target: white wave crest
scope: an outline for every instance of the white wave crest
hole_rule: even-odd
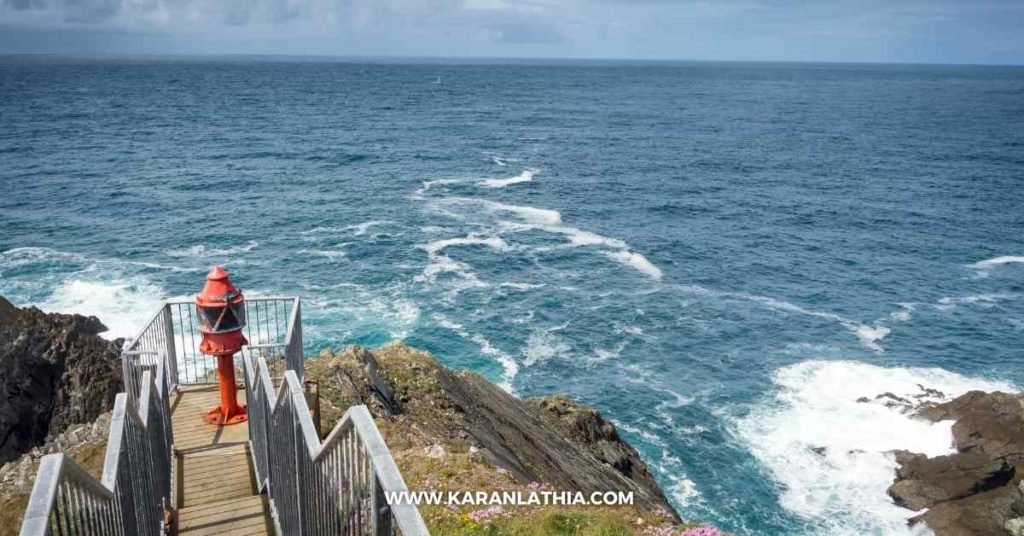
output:
[[[502,282],[498,284],[498,287],[503,288],[510,288],[515,290],[524,291],[536,289],[544,287],[548,285],[542,283],[540,284],[536,284],[517,282]]]
[[[872,326],[830,312],[813,310],[802,307],[795,304],[774,298],[740,292],[720,291],[694,285],[677,287],[682,290],[700,295],[715,296],[750,301],[761,304],[771,309],[828,320],[838,323],[856,336],[862,345],[877,352],[885,351],[879,343],[892,331],[888,328],[877,323]]]
[[[915,305],[912,303],[899,303],[901,310],[890,313],[890,319],[899,322],[906,322],[910,320],[915,309]]]
[[[857,325],[854,331],[858,338],[864,346],[877,350],[881,349],[876,342],[887,336],[892,331],[888,328],[883,326],[877,326]]]
[[[385,220],[372,220],[363,223],[341,226],[323,226],[299,232],[299,234],[305,236],[330,233],[346,233],[351,232],[352,235],[357,236],[365,235],[371,227],[384,225],[392,222]]]
[[[959,305],[977,305],[981,307],[987,308],[996,306],[1001,301],[1010,300],[1020,298],[1021,294],[1003,293],[992,293],[990,294],[980,294],[956,297],[944,297],[938,300],[934,308],[941,311],[949,311],[954,309]]]
[[[562,222],[561,215],[558,211],[527,206],[510,205],[491,201],[478,200],[488,210],[494,213],[503,213],[510,214],[519,219],[528,223],[547,225],[558,225]]]
[[[449,298],[455,298],[461,291],[472,288],[482,288],[490,286],[479,279],[469,264],[454,260],[441,252],[450,247],[480,245],[486,246],[498,251],[503,251],[509,248],[508,244],[498,236],[484,237],[476,235],[470,235],[465,237],[442,239],[418,246],[427,252],[429,259],[429,263],[415,280],[421,282],[435,283],[439,275],[445,273],[453,273],[460,279],[450,291]]]
[[[558,211],[528,206],[512,205],[486,200],[458,197],[450,197],[432,201],[432,206],[434,210],[457,219],[467,219],[467,214],[452,211],[467,206],[482,207],[485,213],[497,218],[498,232],[503,233],[523,232],[537,230],[564,236],[568,242],[562,245],[536,247],[531,251],[542,252],[568,248],[595,246],[607,248],[600,252],[618,262],[634,269],[656,281],[662,278],[662,271],[643,255],[631,250],[625,241],[601,235],[563,224],[561,215]],[[514,221],[500,219],[501,216],[512,216]]]
[[[341,259],[346,257],[346,252],[341,250],[300,250],[299,253],[302,253],[325,258],[332,260],[336,260]]]
[[[41,247],[19,247],[7,250],[0,253],[0,267],[7,268],[17,267],[41,262],[54,261],[87,262],[89,259],[79,254],[61,251],[49,248]]]
[[[50,296],[38,305],[43,311],[62,313],[73,313],[88,316],[96,316],[109,330],[102,335],[109,339],[120,337],[133,337],[142,326],[157,310],[162,304],[165,297],[164,290],[151,282],[140,279],[118,279],[106,281],[95,281],[75,277],[64,280],[57,285]]]
[[[660,280],[663,276],[661,269],[656,266],[641,254],[626,250],[611,252],[605,252],[605,255],[623,264],[630,266],[654,280]]]
[[[465,237],[451,238],[434,241],[421,247],[431,255],[437,254],[449,247],[458,246],[485,245],[497,251],[503,251],[509,249],[508,244],[502,239],[496,236],[482,237],[478,235],[470,235]]]
[[[594,356],[591,360],[591,362],[605,362],[619,357],[627,345],[628,343],[624,341],[621,341],[611,348],[594,347]]]
[[[433,180],[422,181],[422,185],[414,193],[414,197],[421,197],[426,196],[429,191],[435,187],[453,185],[467,182],[466,179],[437,179]]]
[[[529,337],[523,352],[524,359],[522,364],[528,368],[539,362],[543,362],[552,358],[563,357],[571,350],[571,345],[553,333],[554,330],[534,330]]]
[[[1024,256],[998,256],[1000,257],[991,258],[971,264],[970,266],[977,269],[987,269],[1008,264],[1024,264]]]
[[[166,250],[165,255],[172,257],[208,258],[213,257],[230,257],[230,256],[248,252],[258,247],[259,243],[256,241],[249,241],[245,245],[225,248],[208,247],[204,245],[197,245],[187,248]]]
[[[925,395],[922,387],[938,389],[951,398],[973,389],[1015,391],[1014,386],[1005,383],[965,377],[936,368],[888,368],[850,361],[808,361],[778,370],[773,379],[779,391],[771,401],[755,406],[750,414],[734,422],[738,437],[783,487],[781,502],[785,508],[820,525],[822,534],[838,535],[886,534],[891,535],[922,534],[921,529],[908,529],[907,520],[913,513],[895,505],[885,492],[893,480],[896,466],[891,450],[904,449],[933,456],[951,453],[951,422],[934,423],[914,418],[882,404],[857,402],[862,396],[871,399],[886,391],[911,400]]]
[[[464,339],[468,340],[478,345],[482,354],[493,358],[504,368],[503,381],[499,382],[499,386],[507,392],[514,393],[512,383],[518,372],[518,365],[512,357],[492,345],[489,340],[481,334],[471,333],[462,325],[453,321],[440,313],[434,313],[431,318],[440,326],[454,332]]]
[[[515,184],[530,182],[532,181],[536,172],[532,170],[527,169],[517,176],[500,179],[489,179],[481,181],[478,184],[483,187],[492,188],[503,188]]]

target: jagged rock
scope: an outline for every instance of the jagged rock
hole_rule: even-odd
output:
[[[924,523],[938,536],[1001,536],[1005,534],[1005,524],[1012,519],[1020,517],[1020,513],[1014,513],[1021,508],[1021,499],[1015,487],[1004,486],[1000,488],[977,494],[962,499],[937,503],[929,508],[927,512],[910,519],[911,524]]]
[[[562,395],[525,399],[526,404],[536,411],[534,412],[578,447],[588,452],[599,460],[615,468],[619,473],[651,490],[660,490],[652,474],[634,449],[620,438],[614,425],[604,420],[598,412],[592,408],[578,403]]]
[[[949,415],[956,419],[953,429],[954,444],[960,452],[977,450],[995,457],[1015,456],[1019,458],[1024,454],[1024,397],[1005,393],[990,393],[971,392],[949,403],[938,406],[939,411],[946,409]]]
[[[397,343],[371,352],[360,348],[347,349],[344,353],[323,352],[320,359],[307,363],[307,376],[319,381],[322,394],[335,400],[331,405],[344,408],[352,404],[366,404],[382,428],[390,447],[399,449],[404,444],[415,447],[416,455],[431,458],[443,451],[445,460],[467,455],[483,461],[522,484],[541,483],[560,489],[586,493],[608,490],[634,492],[636,506],[652,511],[665,511],[674,521],[680,519],[637,452],[620,438],[614,425],[603,419],[598,412],[562,396],[537,398],[524,401],[506,392],[477,374],[449,370],[425,353]],[[339,415],[327,415],[326,431],[331,428]],[[440,442],[444,446],[440,452],[432,446]]]
[[[397,400],[393,389],[388,382],[383,379],[378,372],[379,366],[372,353],[363,349],[359,349],[355,354],[357,360],[362,364],[370,386],[381,402],[389,411],[393,416],[402,413],[402,407],[400,401]]]
[[[77,315],[47,314],[35,308],[19,309],[0,296],[0,416],[0,462],[9,461],[45,442],[48,437],[58,434],[73,424],[90,422],[112,407],[114,398],[122,389],[121,369],[118,357],[121,341],[108,342],[97,335],[107,329],[97,318]]]
[[[955,454],[930,458],[920,454],[897,452],[894,457],[900,465],[895,483],[888,489],[896,503],[915,510],[928,508],[927,512],[912,519],[913,523],[924,522],[939,536],[997,535],[1005,533],[1007,523],[1024,515],[1024,485],[1021,481],[1024,469],[1024,395],[973,391],[948,402],[921,407],[917,412],[920,417],[935,421],[956,419],[952,429]]]
[[[926,387],[918,383],[917,386],[923,392],[920,394],[914,395],[915,398],[924,398],[929,397],[941,399],[944,399],[948,396],[944,393],[936,389]]]
[[[981,453],[967,453],[931,458],[919,455],[904,459],[897,473],[899,480],[889,487],[888,494],[900,505],[916,511],[939,502],[963,498],[968,496],[1004,486],[1015,477],[1015,467],[1004,458],[994,460]]]
[[[632,448],[619,440],[613,428],[611,432],[620,447],[632,451],[628,461],[622,464],[628,473],[606,462],[604,458],[615,459],[617,455],[610,445],[590,444],[582,449],[572,436],[580,441],[587,433],[566,437],[563,426],[551,426],[548,419],[541,419],[527,403],[507,393],[477,374],[465,372],[456,374],[443,368],[439,378],[443,389],[453,400],[455,407],[464,415],[467,432],[492,455],[494,463],[508,470],[522,482],[547,482],[558,488],[588,493],[611,490],[636,492],[636,503],[649,507],[674,511],[661,490],[649,476],[649,471]],[[593,430],[592,437],[608,437],[609,431]],[[640,474],[649,477],[633,481],[630,474]]]
[[[906,413],[914,410],[915,406],[914,402],[902,397],[896,395],[890,392],[886,392],[876,396],[874,400],[882,400],[885,407],[892,409],[899,409],[901,412]]]

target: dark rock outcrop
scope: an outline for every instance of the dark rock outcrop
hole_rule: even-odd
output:
[[[547,482],[559,489],[580,491],[586,494],[597,491],[635,491],[637,504],[673,511],[666,498],[635,450],[619,438],[612,425],[602,420],[595,410],[588,408],[591,418],[567,424],[558,415],[551,416],[550,402],[540,401],[529,404],[507,393],[475,373],[454,373],[442,368],[441,381],[444,391],[451,396],[457,409],[464,414],[468,433],[492,456],[495,463],[509,470],[520,480]]]
[[[620,438],[614,424],[607,421],[593,408],[578,403],[562,395],[529,398],[525,400],[526,404],[533,409],[535,414],[579,448],[604,463],[614,468],[627,478],[639,484],[643,488],[656,492],[659,500],[667,502],[647,465],[642,461],[634,448]]]
[[[523,400],[508,393],[476,373],[452,371],[441,365],[429,355],[397,343],[371,352],[356,346],[338,355],[326,350],[319,359],[307,362],[307,376],[318,381],[321,394],[339,408],[354,404],[366,404],[386,435],[392,422],[404,434],[415,437],[407,446],[400,435],[385,437],[392,448],[410,447],[428,452],[430,457],[442,457],[463,452],[475,453],[524,484],[533,482],[550,484],[556,489],[578,491],[588,494],[595,491],[633,491],[636,506],[652,511],[661,511],[678,522],[678,516],[636,450],[620,438],[613,424],[603,419],[597,411],[562,396],[543,397]],[[324,427],[325,433],[333,424],[333,420]],[[328,413],[326,419],[337,419]]]
[[[44,444],[48,437],[57,435],[72,424],[93,422],[99,415],[112,409],[114,398],[123,388],[118,352],[122,341],[107,341],[97,335],[107,329],[97,318],[77,315],[47,314],[35,308],[19,309],[0,296],[0,463],[13,460],[32,448]]]
[[[924,513],[910,519],[912,523],[924,522],[939,536],[1009,535],[1006,528],[1024,515],[1024,496],[1018,487],[1024,474],[1024,394],[986,393],[974,391],[946,403],[926,405],[918,410],[918,415],[931,421],[953,420],[953,442],[957,453],[930,458],[923,455],[906,452],[895,453],[899,466],[895,483],[887,490],[896,503],[914,510],[929,509]]]

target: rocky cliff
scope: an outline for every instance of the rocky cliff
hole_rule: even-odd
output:
[[[676,524],[680,520],[638,453],[619,437],[614,425],[603,419],[598,412],[560,395],[522,400],[509,394],[475,373],[450,371],[427,354],[397,343],[371,352],[358,347],[337,353],[327,351],[307,363],[307,377],[319,383],[322,407],[322,432],[328,433],[341,414],[340,409],[356,403],[368,405],[412,490],[499,490],[542,487],[583,492],[633,491],[636,508],[617,511],[632,524]],[[428,511],[428,524],[445,527],[447,511]]]
[[[106,341],[98,335],[107,329],[97,318],[77,315],[47,314],[35,308],[19,309],[0,296],[0,463],[11,461],[77,423],[89,423],[112,408],[115,395],[123,389],[118,353],[122,341]]]
[[[912,523],[925,523],[939,536],[1024,536],[1024,491],[1020,488],[1024,470],[1024,394],[986,393],[974,391],[946,403],[927,406],[918,410],[918,415],[931,421],[953,420],[953,443],[957,453],[932,458],[909,452],[896,452],[900,466],[895,483],[887,490],[895,502],[912,510],[928,510],[910,519]]]

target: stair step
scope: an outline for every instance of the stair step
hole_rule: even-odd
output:
[[[229,535],[233,536],[266,535],[273,534],[273,528],[269,526],[270,518],[266,495],[253,495],[247,497],[228,499],[183,508],[178,511],[178,535],[184,536]]]

